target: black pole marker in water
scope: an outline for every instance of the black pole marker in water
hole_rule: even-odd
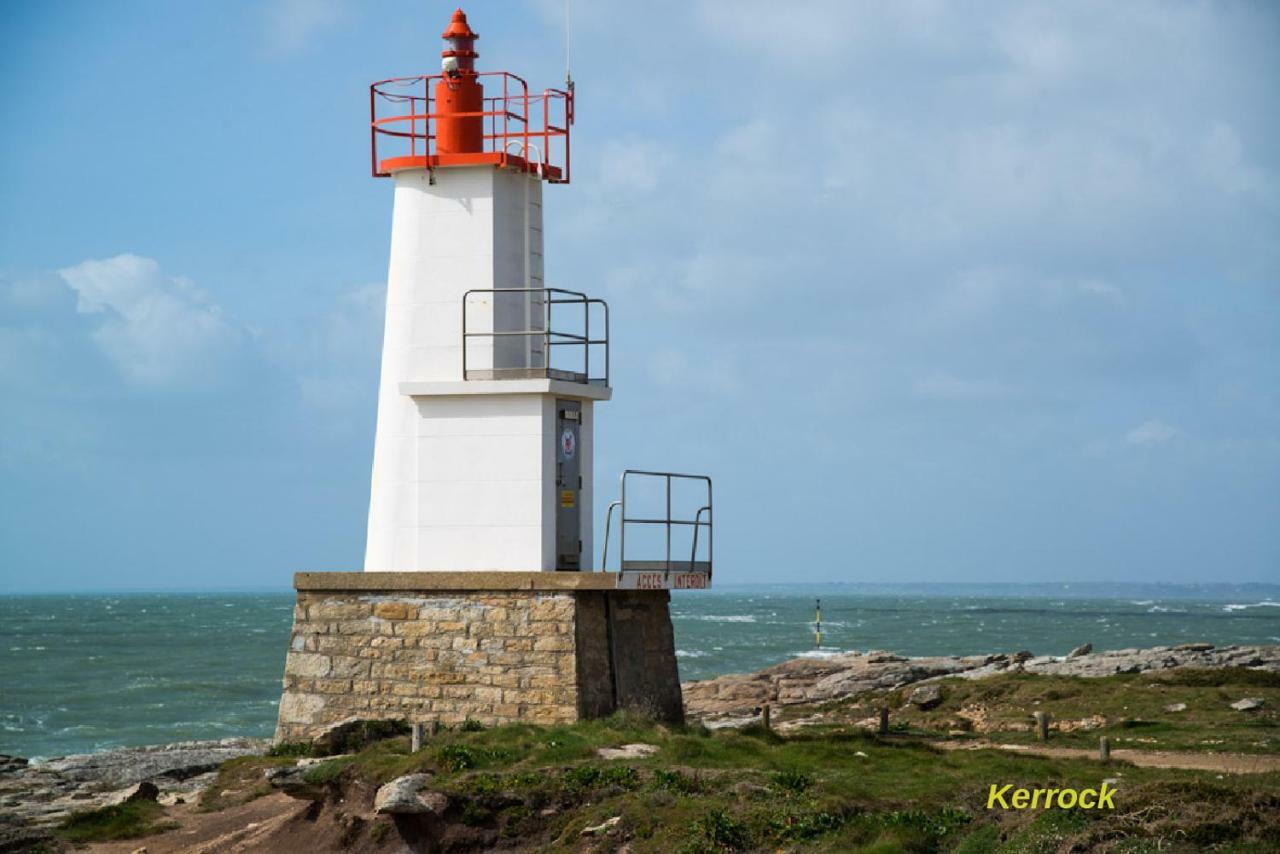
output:
[[[821,601],[820,598],[816,600],[815,610],[816,608],[815,623],[815,647],[820,648],[821,644]]]

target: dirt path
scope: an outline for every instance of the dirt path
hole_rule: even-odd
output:
[[[211,813],[198,812],[194,804],[178,805],[167,809],[167,817],[179,824],[178,828],[155,836],[118,842],[92,844],[76,850],[100,854],[130,854],[142,848],[148,854],[228,854],[232,852],[251,852],[268,850],[259,843],[305,808],[303,803],[280,792],[251,801],[246,804]]]
[[[1235,774],[1266,773],[1280,771],[1280,755],[1262,754],[1156,751],[1116,749],[1110,753],[1113,759],[1144,767],[1213,771]],[[1048,747],[965,741],[961,742],[937,741],[929,743],[946,750],[997,749],[1024,754],[1060,758],[1097,759],[1098,751],[1080,748]]]

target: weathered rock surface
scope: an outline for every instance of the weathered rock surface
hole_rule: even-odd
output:
[[[271,786],[296,799],[310,801],[322,801],[331,795],[333,787],[326,783],[311,782],[306,777],[307,771],[313,766],[342,758],[347,754],[340,754],[335,756],[301,758],[292,766],[279,767],[268,770],[265,776]]]
[[[57,850],[52,835],[47,828],[37,827],[23,820],[19,816],[0,811],[0,853],[48,850]]]
[[[581,836],[590,836],[602,834],[607,832],[616,826],[621,822],[621,816],[614,816],[597,825],[585,827],[580,833]]]
[[[146,800],[157,802],[161,792],[157,785],[149,781],[144,781],[131,788],[117,793],[113,798],[113,803],[127,803]]]
[[[411,725],[406,721],[397,719],[370,719],[357,716],[350,716],[324,727],[310,742],[318,755],[324,756],[357,751],[375,741],[394,736],[409,734]]]
[[[1092,643],[1084,643],[1068,653],[1067,658],[1077,658],[1091,653],[1093,649]]]
[[[884,652],[846,653],[824,658],[796,658],[750,674],[736,674],[682,684],[687,715],[693,718],[706,719],[748,715],[765,704],[780,705],[818,703],[872,691],[892,689],[945,676],[979,679],[1005,672],[1094,677],[1182,668],[1215,668],[1236,666],[1280,672],[1280,645],[1218,647],[1203,642],[1176,646],[1089,652],[1070,657],[1036,656],[1029,652],[982,656],[909,658]]]
[[[378,814],[409,815],[433,814],[440,815],[448,808],[448,798],[443,793],[427,790],[432,774],[418,773],[403,776],[395,779],[379,788],[375,796],[374,809]]]
[[[941,704],[943,697],[941,687],[936,684],[927,684],[914,689],[908,697],[908,702],[923,710],[929,710]]]
[[[647,757],[657,753],[659,749],[657,746],[643,743],[633,743],[614,748],[598,748],[595,753],[600,757],[607,760],[622,759],[638,759]]]
[[[40,828],[55,825],[72,812],[95,809],[135,796],[186,795],[197,792],[211,781],[221,763],[235,757],[265,752],[267,742],[255,739],[234,738],[218,741],[196,741],[144,747],[115,749],[92,754],[79,754],[43,761],[29,761],[14,757],[0,757],[0,814],[12,817],[15,826]]]
[[[1259,698],[1244,698],[1230,704],[1231,708],[1240,711],[1254,711],[1260,709],[1264,705],[1264,701]]]

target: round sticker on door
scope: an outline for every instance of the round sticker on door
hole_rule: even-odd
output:
[[[576,436],[571,429],[565,429],[562,434],[560,442],[561,442],[562,455],[565,460],[572,460],[576,452]]]

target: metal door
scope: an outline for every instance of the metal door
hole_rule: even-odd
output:
[[[581,539],[580,514],[581,485],[579,443],[581,428],[581,405],[580,401],[556,400],[557,418],[555,436],[557,444],[556,455],[556,569],[577,571],[580,567]]]

